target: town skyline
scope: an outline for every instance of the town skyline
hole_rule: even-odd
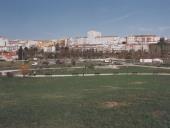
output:
[[[83,49],[87,46],[87,49],[99,49],[103,51],[105,49],[111,51],[114,49],[115,50],[122,51],[123,49],[126,50],[135,48],[131,46],[137,46],[136,49],[137,50],[141,49],[141,46],[145,49],[148,50],[149,48],[149,44],[157,44],[160,40],[162,38],[156,35],[134,35],[125,37],[113,36],[103,36],[101,32],[95,31],[88,31],[86,36],[84,37],[62,38],[58,39],[44,40],[10,40],[6,38],[0,37],[0,51],[17,51],[20,46],[31,48],[29,47],[40,47],[40,49],[44,49],[44,51],[51,52],[55,52],[55,50],[56,44],[66,47],[71,47]],[[146,49],[142,46],[146,45]],[[166,37],[165,39],[169,41]]]
[[[41,38],[43,39],[29,39],[15,38],[11,38],[4,35],[0,35],[0,38],[3,39],[7,39],[12,41],[13,39],[13,41],[16,40],[36,40],[34,41],[38,40],[36,41],[41,40],[50,40],[48,41],[52,40],[65,39],[71,39],[84,38],[88,38],[88,32],[97,32],[101,34],[101,35],[97,37],[102,37],[100,38],[105,37],[112,37],[127,38],[133,36],[159,36],[161,38],[170,39],[166,36],[162,35],[162,36],[155,34],[151,33],[147,34],[148,33],[141,34],[143,33],[139,34],[141,33],[137,34],[133,34],[125,35],[120,36],[115,34],[114,35],[112,34],[113,35],[109,34],[111,35],[106,35],[101,32],[101,31],[94,30],[91,30],[87,31],[84,35],[76,36],[76,35],[73,37],[66,37],[68,36],[62,37],[45,39]]]
[[[47,0],[17,0],[13,1],[7,0],[1,0],[0,9],[0,14],[1,18],[0,23],[0,35],[3,35],[12,39],[50,39],[62,37],[70,37],[83,36],[87,31],[92,30],[96,30],[101,32],[105,35],[112,35],[121,36],[139,34],[152,34],[162,36],[170,37],[170,18],[169,14],[170,10],[168,6],[169,6],[170,2],[169,0],[148,0],[139,1],[133,0],[107,0],[103,1],[91,0],[74,0],[70,1],[64,0],[51,0],[50,2]]]

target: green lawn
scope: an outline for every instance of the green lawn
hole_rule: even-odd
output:
[[[0,78],[0,128],[170,128],[170,76],[95,76],[93,77],[77,77],[55,78]]]
[[[67,67],[60,69],[45,70],[41,70],[41,69],[37,71],[37,74],[41,74],[39,75],[46,74],[58,75],[65,74],[82,74],[83,72],[87,74],[102,73],[170,73],[170,69],[159,69],[147,67],[129,67],[123,66],[125,67],[120,67],[120,69],[103,68],[90,69],[88,68],[84,69],[86,68],[71,68]]]

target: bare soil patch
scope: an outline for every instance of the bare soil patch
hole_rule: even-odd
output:
[[[52,94],[46,94],[41,97],[44,99],[55,99],[64,98],[66,96]]]
[[[141,85],[145,83],[145,82],[140,81],[136,81],[129,84],[136,85]]]
[[[157,110],[153,112],[152,111],[152,116],[155,118],[160,118],[166,115],[166,111],[163,111]]]
[[[2,107],[15,106],[16,105],[16,101],[14,100],[2,100],[4,101],[0,101],[0,107]]]
[[[117,108],[122,107],[127,105],[127,104],[123,102],[112,101],[109,101],[105,102],[101,105],[105,108]]]
[[[121,87],[108,86],[101,86],[101,88],[114,89],[125,89]]]
[[[82,89],[85,91],[96,91],[98,89]]]

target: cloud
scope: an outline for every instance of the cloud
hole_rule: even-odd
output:
[[[154,30],[155,29],[151,28],[139,27],[138,30],[142,32],[153,32]]]
[[[164,32],[170,30],[170,26],[160,26],[156,27],[151,27],[153,28],[149,27],[137,27],[137,30],[143,32]]]
[[[170,26],[162,26],[158,28],[158,30],[163,31],[165,31],[170,30]]]
[[[55,33],[49,32],[45,32],[46,35],[55,35]]]
[[[98,25],[104,25],[113,23],[126,20],[127,19],[136,13],[127,13],[127,14],[117,17],[115,17],[111,19],[107,19],[105,20],[100,24]]]
[[[116,22],[124,20],[130,17],[131,15],[132,17],[132,13],[127,14],[116,18],[115,18],[111,20],[109,21],[111,22]]]
[[[142,26],[132,26],[128,29],[130,29],[130,32],[134,32],[136,34],[153,34],[161,36],[164,36],[170,38],[170,26],[163,26],[159,25],[161,26],[153,26],[155,27],[151,26],[153,27],[149,26],[148,27],[144,26],[140,27]]]

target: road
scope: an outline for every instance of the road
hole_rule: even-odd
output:
[[[170,67],[162,67],[152,66],[140,65],[130,64],[126,64],[128,65],[120,65],[120,67],[123,66],[123,67],[126,66],[139,67],[151,68],[158,69],[170,69]]]
[[[116,74],[110,73],[106,74],[84,74],[70,75],[42,75],[28,76],[25,77],[29,77],[41,78],[48,77],[46,78],[50,77],[48,78],[53,77],[76,77],[74,76],[80,77],[95,76],[135,76],[133,75],[142,76],[154,76],[152,75],[159,76],[170,76],[170,73],[118,73]],[[23,75],[16,75],[16,77],[23,77]]]
[[[105,67],[101,66],[102,67],[98,66],[96,67],[99,68],[105,68],[103,67],[108,68],[112,68],[117,69],[114,67],[141,67],[148,68],[161,69],[165,69],[170,70],[170,67],[160,67],[152,66],[138,65],[131,64],[127,64],[125,65],[113,65],[103,66]],[[83,67],[67,67],[61,68],[63,67],[60,67],[56,68],[33,68],[28,70],[35,70],[33,71],[40,70],[54,70],[59,69],[70,68],[70,69],[85,68]],[[7,72],[20,72],[20,69],[17,69],[13,70],[0,70],[0,74],[1,72],[4,76]],[[88,75],[93,75],[91,74],[85,74]],[[110,75],[108,74],[102,74],[105,75]],[[149,74],[144,73],[147,75]],[[109,74],[112,75],[114,74]],[[60,76],[62,76],[61,74]]]
[[[54,70],[67,68],[74,69],[84,68],[82,67],[63,67],[65,68],[60,67],[58,68],[32,68],[28,70],[35,70],[33,71],[42,70]],[[8,72],[20,72],[20,69],[17,69],[13,70],[0,70],[0,71],[2,74],[6,74]]]

